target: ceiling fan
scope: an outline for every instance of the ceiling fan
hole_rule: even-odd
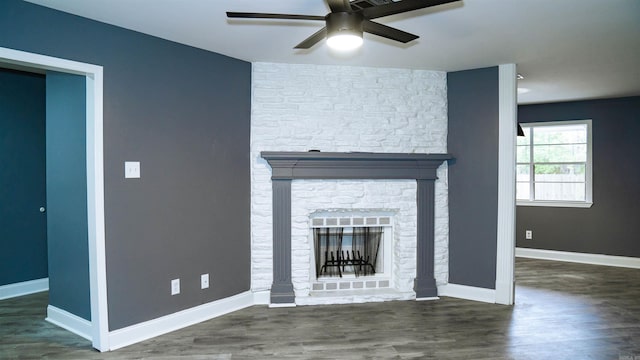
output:
[[[406,43],[418,38],[419,36],[391,27],[372,21],[377,18],[435,6],[461,0],[356,0],[352,1],[346,0],[326,0],[331,12],[324,16],[285,14],[237,12],[227,12],[227,18],[272,19],[304,20],[325,21],[325,26],[321,29],[297,45],[294,49],[308,49],[327,37],[327,44],[334,49],[347,50],[356,48],[362,44],[363,31],[369,33],[400,42]]]

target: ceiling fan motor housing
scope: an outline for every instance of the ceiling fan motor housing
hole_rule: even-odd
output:
[[[359,12],[334,12],[328,14],[325,19],[326,21],[327,34],[330,36],[340,34],[353,34],[362,37],[363,33],[363,24],[364,16]]]

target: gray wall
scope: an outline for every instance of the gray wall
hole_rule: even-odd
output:
[[[106,245],[109,327],[114,330],[246,291],[250,288],[249,183],[249,160],[251,64],[246,62],[74,16],[17,0],[0,1],[0,46],[100,65],[104,67],[104,146]],[[142,179],[124,179],[124,161],[141,161]],[[182,294],[170,296],[170,280],[181,277]],[[198,288],[201,273],[211,273],[211,288],[204,290]]]
[[[86,78],[82,76],[52,72],[47,72],[46,81],[46,145],[47,231],[49,267],[49,304],[69,312],[87,320],[91,319],[90,302],[88,240],[86,154]]]
[[[637,137],[640,132],[640,97],[622,98],[519,106],[518,115],[520,123],[535,122],[592,119],[593,179],[593,206],[587,209],[581,208],[566,208],[518,206],[516,213],[516,245],[522,247],[599,254],[640,257],[640,243],[638,235],[640,231],[640,160],[640,142]],[[533,230],[533,240],[524,240],[524,234],[527,229]]]
[[[456,159],[449,165],[449,209],[450,213],[449,256],[449,283],[492,289],[495,289],[497,237],[498,115],[498,67],[487,68],[447,73],[448,99],[448,150]]]
[[[46,205],[45,172],[45,79],[43,75],[0,69],[0,286],[48,277],[47,260],[46,215],[39,212],[39,207]]]

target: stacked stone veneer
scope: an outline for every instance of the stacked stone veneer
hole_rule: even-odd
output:
[[[330,152],[446,153],[447,121],[446,73],[434,71],[333,66],[254,63],[252,82],[251,165],[252,186],[251,204],[252,214],[252,291],[270,290],[272,282],[272,213],[271,168],[260,156],[260,151],[306,151],[312,149]],[[394,212],[393,283],[401,299],[412,291],[416,270],[416,180],[294,180],[292,184],[292,279],[298,304],[308,303],[311,281],[312,240],[309,229],[309,216],[317,211],[383,209]],[[448,212],[447,169],[444,163],[439,169],[435,189],[435,276],[438,284],[446,284],[448,277]],[[370,301],[381,300],[374,297],[366,297]]]

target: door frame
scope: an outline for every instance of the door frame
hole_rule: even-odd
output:
[[[85,76],[86,80],[86,163],[87,185],[87,206],[89,262],[92,341],[92,346],[99,351],[109,351],[108,337],[109,339],[106,274],[104,197],[103,131],[103,67],[101,66],[0,47],[0,62],[38,69],[54,71]]]

